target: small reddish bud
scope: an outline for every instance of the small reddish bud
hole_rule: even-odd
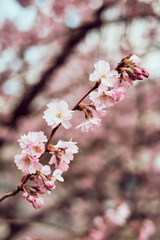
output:
[[[30,195],[27,197],[27,200],[32,203],[34,202],[34,197]]]
[[[47,189],[47,190],[51,191],[53,189],[54,185],[54,183],[50,181],[45,181],[45,186]]]
[[[141,68],[137,66],[138,67],[134,67],[133,69],[134,73],[138,75],[142,75],[142,68]]]
[[[138,80],[143,80],[143,76],[141,75],[137,75],[136,78]]]
[[[142,75],[147,78],[149,77],[149,75],[148,71],[144,68],[142,68]]]
[[[25,191],[23,194],[23,197],[26,198],[27,198],[29,194]]]

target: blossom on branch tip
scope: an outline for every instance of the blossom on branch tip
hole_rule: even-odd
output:
[[[139,65],[141,61],[138,56],[130,54],[121,60],[121,61],[118,65],[116,69],[120,75],[120,82],[127,81],[132,81],[132,82],[136,80],[143,80],[143,77],[149,78],[149,74],[147,70],[143,68],[142,69]],[[133,83],[132,84],[133,86]]]
[[[90,73],[89,80],[92,81],[96,81],[101,80],[101,83],[108,87],[110,87],[114,86],[114,85],[118,80],[119,76],[117,71],[115,70],[110,70],[110,68],[109,63],[102,60],[101,60],[94,64],[95,71],[94,69],[94,71],[91,75]]]
[[[43,117],[46,121],[49,126],[53,126],[51,127],[54,128],[60,124],[61,123],[64,128],[69,129],[71,127],[71,123],[69,121],[72,117],[72,110],[69,110],[67,102],[63,101],[61,101],[59,102],[50,103],[46,106],[48,106],[48,109],[44,112],[44,116]]]

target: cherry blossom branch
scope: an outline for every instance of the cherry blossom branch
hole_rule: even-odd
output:
[[[0,198],[0,202],[9,197],[14,196],[20,192],[21,191],[23,191],[23,185],[27,182],[31,175],[32,174],[25,174],[22,178],[22,183],[17,186],[12,192],[7,193]]]
[[[8,193],[1,197],[0,202],[11,196],[15,196],[20,191],[24,191],[23,196],[25,198],[32,203],[34,208],[40,208],[44,203],[43,198],[40,198],[38,194],[43,194],[47,191],[51,191],[55,188],[56,180],[61,181],[65,181],[61,175],[64,172],[68,170],[70,161],[74,160],[73,154],[77,153],[78,151],[77,143],[72,141],[58,141],[57,145],[50,144],[52,138],[61,125],[68,130],[72,126],[69,121],[72,117],[72,113],[76,110],[82,111],[85,116],[85,120],[75,128],[81,128],[81,132],[88,132],[89,130],[93,130],[101,125],[102,117],[106,114],[105,108],[109,108],[123,99],[127,89],[132,86],[135,80],[143,80],[143,77],[149,77],[149,73],[145,69],[140,67],[140,59],[135,55],[130,54],[121,60],[115,70],[110,70],[109,62],[100,61],[94,64],[95,71],[89,75],[89,81],[96,81],[95,85],[82,97],[74,107],[70,110],[67,103],[63,100],[63,101],[47,104],[48,108],[44,113],[43,117],[46,121],[48,125],[52,127],[52,130],[48,140],[43,131],[37,132],[29,132],[28,135],[21,136],[21,139],[18,141],[22,149],[22,153],[15,156],[14,160],[19,170],[26,174],[22,178],[22,183],[18,185],[16,189],[9,193]],[[39,161],[46,152],[50,152],[52,156],[48,164],[50,165],[42,165]],[[86,104],[80,103],[89,95],[91,102],[90,104]],[[29,186],[24,184],[29,180],[34,181],[34,186]],[[50,177],[51,171],[50,164],[55,164],[55,169]]]
[[[23,191],[23,185],[28,181],[31,176],[31,174],[27,174],[29,175],[24,175],[22,178],[22,183],[17,186],[12,192],[7,193],[0,198],[0,202],[9,197],[15,196],[17,194],[21,191]],[[100,81],[98,81],[78,102],[72,109],[72,110],[76,111],[78,107],[81,102],[93,91],[100,85]],[[47,150],[47,148],[52,139],[52,138],[61,125],[60,123],[58,126],[52,129],[51,133],[47,142],[45,146],[45,151],[41,156],[40,158],[44,155]]]
[[[7,193],[0,198],[0,202],[9,197],[14,196],[20,191],[21,191],[17,186],[16,189],[11,192]]]

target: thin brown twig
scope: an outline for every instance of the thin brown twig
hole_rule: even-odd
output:
[[[0,202],[9,197],[14,196],[20,192],[21,191],[23,191],[23,187],[24,185],[29,179],[32,175],[30,174],[25,174],[22,178],[22,183],[17,186],[12,192],[7,193],[0,198]],[[73,111],[78,110],[78,107],[81,102],[94,90],[97,89],[100,84],[100,81],[98,81],[78,102],[72,109]],[[41,156],[40,158],[44,155],[46,151],[48,146],[54,135],[61,125],[61,122],[59,125],[52,129],[51,133],[47,142],[45,146],[45,151]]]
[[[0,198],[0,202],[9,197],[14,196],[21,191],[23,191],[23,185],[27,182],[31,175],[32,174],[25,174],[22,178],[22,183],[17,186],[12,192],[7,193]]]

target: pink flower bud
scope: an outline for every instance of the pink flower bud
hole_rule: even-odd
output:
[[[37,193],[42,194],[44,194],[46,192],[46,188],[45,190],[44,186],[35,186],[34,189],[35,189]]]
[[[142,68],[142,75],[147,78],[149,77],[149,75],[148,71],[144,68]]]
[[[27,198],[29,194],[28,194],[26,190],[23,194],[23,197],[26,198]]]
[[[36,209],[41,208],[44,203],[44,199],[42,198],[36,198],[34,202],[33,203],[33,207]]]
[[[138,67],[134,67],[133,69],[134,73],[138,75],[142,75],[142,70],[143,72],[142,68],[137,66]]]
[[[47,189],[47,190],[51,191],[54,186],[54,183],[50,181],[45,181],[45,186]]]
[[[35,199],[34,198],[33,196],[29,195],[27,198],[28,201],[32,203],[33,203]]]
[[[136,75],[136,79],[139,80],[143,80],[143,76],[141,75]]]

